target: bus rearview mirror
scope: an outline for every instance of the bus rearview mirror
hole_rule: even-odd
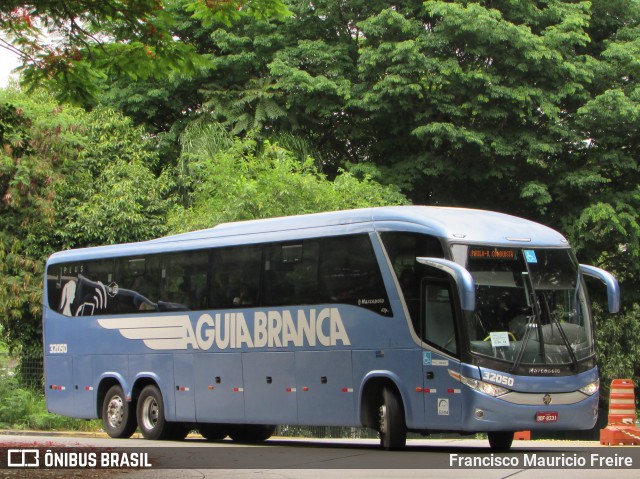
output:
[[[592,266],[580,264],[580,272],[584,275],[598,279],[604,283],[607,289],[608,305],[609,313],[613,314],[619,312],[620,308],[620,288],[617,279],[610,273],[602,269]]]
[[[449,260],[440,258],[424,257],[417,257],[416,260],[421,264],[435,268],[445,272],[453,278],[456,284],[461,304],[462,311],[475,311],[475,283],[469,271],[458,264]]]

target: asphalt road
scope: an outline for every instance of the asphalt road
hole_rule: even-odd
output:
[[[98,464],[102,455],[129,466],[125,469],[63,468],[34,469],[22,468],[7,468],[7,458],[0,469],[0,477],[64,477],[141,479],[190,478],[258,478],[262,479],[313,478],[327,479],[329,475],[350,478],[389,478],[422,477],[455,478],[480,477],[484,479],[511,478],[520,479],[617,478],[640,478],[640,446],[602,447],[596,442],[540,441],[516,441],[509,454],[491,452],[486,440],[464,439],[434,439],[410,440],[405,451],[380,451],[376,440],[316,439],[292,439],[276,438],[258,446],[238,444],[230,441],[208,442],[195,436],[179,442],[148,441],[140,438],[121,440],[83,434],[47,435],[0,434],[2,453],[39,450],[39,459],[41,466],[47,460],[69,461],[70,452],[82,458],[93,457]],[[550,460],[561,467],[549,469]]]

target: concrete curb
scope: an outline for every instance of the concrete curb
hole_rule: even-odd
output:
[[[38,436],[61,437],[79,437],[102,438],[110,437],[103,431],[54,431],[32,430],[0,430],[0,435],[19,436]],[[139,433],[135,433],[132,437],[137,436],[142,437]]]
[[[4,430],[0,429],[0,435],[17,436],[35,436],[58,437],[74,437],[97,438],[110,438],[107,433],[101,430],[99,431],[56,431],[34,430]],[[144,439],[141,433],[136,432],[130,437],[134,439]],[[203,438],[198,434],[191,433],[186,437],[191,438]]]

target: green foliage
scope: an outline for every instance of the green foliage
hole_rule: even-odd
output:
[[[391,143],[373,146],[374,161],[384,167],[389,176],[411,189],[414,200],[470,205],[499,209],[506,203],[515,214],[549,200],[536,185],[547,183],[554,158],[561,154],[563,142],[572,141],[575,135],[560,122],[569,100],[580,95],[590,76],[576,50],[587,40],[584,30],[588,22],[587,3],[548,2],[538,8],[530,1],[524,6],[503,2],[490,9],[484,2],[431,1],[425,3],[426,17],[408,17],[392,9],[384,10],[360,24],[367,40],[361,51],[359,68],[366,85],[351,104],[369,112],[371,126]],[[485,195],[489,184],[502,184],[501,195]],[[391,122],[394,138],[385,132]],[[388,155],[392,145],[399,154]]]
[[[178,9],[191,12],[193,20],[209,25],[214,21],[230,24],[243,18],[287,17],[288,11],[282,0],[219,1],[215,0],[198,1],[188,0],[106,0],[99,2],[80,0],[57,2],[38,0],[26,3],[14,0],[0,4],[0,29],[8,40],[1,40],[0,46],[18,54],[23,62],[23,83],[32,90],[45,82],[56,92],[59,100],[85,104],[93,102],[100,89],[102,82],[120,77],[133,81],[169,76],[173,74],[194,75],[203,65],[202,59],[191,44],[178,41],[173,32],[178,27],[172,12]]]
[[[415,203],[463,205],[504,211],[544,222],[568,235],[582,262],[609,268],[621,280],[625,308],[640,302],[639,177],[639,121],[640,4],[633,0],[487,2],[483,1],[402,1],[398,2],[321,0],[312,3],[294,0],[288,3],[293,15],[285,19],[216,21],[182,28],[182,39],[193,42],[200,54],[211,54],[211,68],[192,84],[207,112],[239,134],[254,130],[255,147],[243,150],[238,139],[232,157],[249,159],[236,164],[221,153],[208,155],[216,161],[198,159],[187,167],[183,150],[179,165],[191,173],[180,176],[181,190],[204,218],[211,211],[225,210],[225,200],[212,200],[208,208],[193,196],[202,190],[215,197],[228,191],[229,218],[239,218],[275,209],[269,196],[254,195],[257,175],[268,174],[253,165],[259,161],[273,161],[278,146],[293,150],[288,143],[276,140],[288,134],[303,139],[319,170],[333,177],[346,168],[353,175],[372,168],[374,177],[398,186]],[[201,112],[184,91],[165,102],[161,112]],[[216,184],[217,188],[196,187],[188,181],[196,178]],[[235,204],[247,205],[248,198],[255,198],[255,205],[235,211]],[[623,361],[627,353],[620,349],[612,362]],[[283,196],[296,198],[290,189]]]
[[[536,1],[401,0],[392,4],[379,0],[290,0],[286,3],[275,0],[229,1],[163,0],[162,7],[143,19],[132,9],[152,1],[125,2],[132,8],[118,15],[109,12],[117,2],[104,1],[104,7],[87,14],[84,0],[68,2],[76,18],[89,19],[86,33],[99,33],[100,44],[85,36],[76,49],[59,50],[36,64],[30,83],[48,78],[57,91],[93,110],[90,114],[36,96],[15,104],[7,93],[0,96],[0,117],[0,256],[0,274],[19,297],[0,296],[0,316],[7,324],[33,317],[35,310],[28,294],[37,294],[41,263],[33,260],[59,248],[142,238],[239,219],[404,201],[395,188],[382,188],[376,181],[398,186],[415,203],[471,206],[498,210],[538,220],[562,231],[577,249],[579,260],[612,270],[622,282],[624,311],[620,321],[630,323],[640,302],[640,180],[638,162],[640,155],[640,3],[635,0]],[[56,18],[56,9],[38,1],[27,16],[11,12],[21,5],[14,1],[0,7],[0,28],[12,28],[14,40],[27,47],[34,33],[26,17],[36,14]],[[601,357],[615,365],[637,360],[628,348],[617,349],[608,335],[601,337]],[[131,117],[133,122],[99,106],[96,98]],[[629,327],[630,341],[640,342],[638,331]],[[615,325],[607,320],[599,321],[606,334]],[[38,330],[27,325],[21,334],[32,335]]]
[[[598,362],[600,369],[603,400],[607,402],[610,383],[614,379],[626,378],[635,379],[636,389],[640,386],[637,380],[640,376],[640,345],[638,341],[640,337],[640,306],[636,303],[627,308],[624,312],[614,317],[610,316],[598,306],[595,311],[597,320],[596,325],[596,336],[598,351]],[[640,403],[640,398],[636,398]]]
[[[204,105],[210,108],[216,105],[225,105],[221,108],[217,108],[220,119],[227,119],[226,123],[232,127],[232,132],[236,134],[262,128],[285,116],[287,112],[275,102],[274,86],[266,79],[251,79],[242,91],[230,91],[225,89],[215,90],[205,90],[204,92],[210,99]]]
[[[0,322],[5,340],[10,348],[25,357],[38,357],[42,354],[41,303],[44,262],[47,256],[57,250],[99,244],[144,240],[166,233],[166,213],[171,204],[165,198],[173,183],[166,175],[156,177],[152,168],[159,163],[152,138],[125,118],[111,110],[99,108],[89,113],[77,108],[59,106],[50,96],[40,92],[28,95],[8,90],[0,93],[0,103],[6,104],[1,117],[2,135],[0,145],[0,279],[5,287],[0,289]]]
[[[0,289],[0,318],[4,335],[10,339],[9,346],[13,349],[24,343],[28,344],[26,354],[39,347],[32,340],[38,336],[39,326],[34,319],[40,310],[39,304],[43,267],[38,258],[30,254],[29,238],[32,226],[42,221],[43,206],[51,190],[50,162],[38,160],[33,154],[35,143],[31,141],[30,131],[33,126],[22,110],[5,103],[2,109],[2,130],[0,138],[0,273],[4,287]]]
[[[213,25],[221,23],[228,27],[244,18],[248,17],[252,20],[257,19],[267,19],[272,17],[281,18],[288,16],[290,13],[285,4],[279,0],[215,0],[197,1],[190,0],[185,3],[184,8],[187,12],[193,12],[192,18],[201,22],[204,27],[210,27]]]
[[[217,124],[198,123],[187,130],[182,139],[183,150],[180,174],[184,186],[189,192],[189,208],[176,208],[169,222],[174,231],[185,231],[213,226],[222,222],[298,214],[341,209],[404,203],[406,199],[394,188],[381,186],[367,176],[360,180],[345,170],[341,172],[334,181],[330,181],[319,172],[310,156],[301,163],[292,152],[268,141],[261,142],[251,135],[243,139],[233,137]]]
[[[47,412],[44,397],[41,391],[23,388],[9,370],[5,369],[0,373],[0,428],[5,429],[56,430],[98,430],[100,426],[100,421],[86,421],[68,418]]]
[[[72,209],[67,208],[67,232],[72,233],[76,242],[81,239],[81,244],[112,244],[160,236],[166,232],[165,223],[166,204],[163,198],[160,183],[147,166],[140,162],[129,162],[117,160],[105,167],[98,176],[94,177],[94,187],[87,198]]]

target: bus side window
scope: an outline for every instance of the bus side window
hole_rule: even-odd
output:
[[[164,258],[162,272],[162,294],[158,303],[159,310],[164,311],[189,310],[198,310],[207,308],[207,276],[209,260],[208,251],[196,251],[167,255]]]
[[[378,262],[368,235],[348,236],[321,239],[321,249],[319,275],[321,288],[317,288],[325,298],[323,302],[356,305],[386,316],[392,316],[390,304],[384,285]]]
[[[264,271],[262,295],[262,304],[270,306],[283,306],[303,304],[314,304],[318,302],[318,276],[319,242],[314,240],[307,240],[299,243],[279,243],[268,245],[265,251]]]
[[[110,293],[110,285],[113,280],[113,260],[95,260],[77,264],[65,264],[52,266],[48,272],[49,304],[51,308],[66,316],[89,316],[95,314],[104,314],[114,311],[114,301]]]
[[[457,352],[457,348],[455,328],[455,316],[450,284],[448,281],[425,279],[423,288],[424,294],[424,312],[423,316],[424,320],[423,339],[427,342],[455,355]]]
[[[116,281],[118,285],[118,292],[114,299],[115,310],[111,312],[122,314],[143,313],[157,310],[157,299],[159,295],[160,265],[160,258],[156,255],[151,255],[144,257],[124,257],[116,260],[117,268]]]
[[[395,273],[410,316],[412,324],[417,335],[422,337],[420,331],[421,327],[420,323],[421,313],[420,309],[421,299],[421,284],[422,278],[429,274],[433,274],[433,271],[418,263],[415,257],[434,257],[443,258],[444,254],[442,246],[437,238],[427,235],[408,232],[385,232],[380,235]]]
[[[213,302],[212,309],[237,308],[258,305],[262,257],[262,246],[251,245],[228,248],[220,248],[212,250],[212,280],[210,296]]]

